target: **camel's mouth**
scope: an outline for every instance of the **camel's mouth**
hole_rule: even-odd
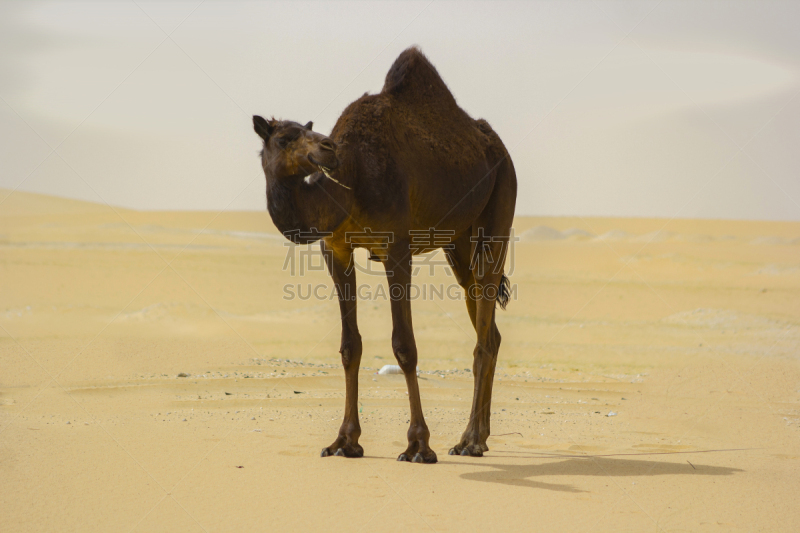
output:
[[[313,157],[310,154],[307,159],[315,166],[330,180],[347,189],[351,188],[345,185],[336,179],[331,175],[332,169],[315,161]],[[310,176],[306,177],[306,181],[309,182]]]
[[[348,189],[352,189],[349,186],[345,185],[336,179],[332,177],[330,173],[331,171],[332,170],[328,168],[320,165],[318,165],[320,169],[327,178],[336,183],[344,188]]]

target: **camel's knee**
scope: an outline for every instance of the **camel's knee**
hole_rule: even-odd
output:
[[[477,343],[473,352],[473,354],[475,361],[491,361],[495,359],[497,354],[497,346],[493,337],[491,340],[487,339],[486,341]]]
[[[343,365],[346,371],[353,364],[359,365],[363,349],[360,335],[357,336],[348,336],[347,338],[343,338],[340,349],[341,357]]]
[[[403,343],[393,345],[394,355],[400,367],[404,373],[412,372],[416,371],[417,361],[417,350],[415,344]]]

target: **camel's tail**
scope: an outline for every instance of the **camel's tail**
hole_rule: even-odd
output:
[[[499,307],[503,310],[505,310],[510,298],[511,292],[510,282],[508,278],[503,274],[498,288],[497,301]]]

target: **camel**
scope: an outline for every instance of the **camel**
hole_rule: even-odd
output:
[[[464,290],[468,313],[478,338],[473,353],[474,395],[468,424],[459,442],[450,449],[449,454],[479,457],[488,449],[492,385],[501,337],[495,322],[497,304],[504,309],[509,297],[509,284],[503,269],[515,207],[517,183],[513,164],[504,144],[484,119],[475,120],[460,108],[432,63],[416,46],[403,50],[389,70],[380,94],[365,94],[345,108],[328,137],[313,131],[313,125],[253,116],[254,129],[264,142],[260,160],[266,177],[267,207],[273,221],[286,238],[298,244],[319,242],[338,297],[342,325],[340,351],[346,386],[344,418],[335,441],[321,451],[321,456],[363,457],[364,450],[358,442],[361,432],[358,411],[358,375],[363,346],[358,327],[355,270],[350,267],[355,247],[367,249],[371,260],[383,263],[388,281],[392,319],[392,350],[406,380],[410,405],[410,425],[407,433],[408,445],[397,460],[421,463],[437,463],[437,456],[430,446],[430,433],[423,414],[416,371],[418,355],[413,331],[410,294],[412,256],[442,248],[456,280]],[[432,240],[420,242],[419,234],[436,234]]]

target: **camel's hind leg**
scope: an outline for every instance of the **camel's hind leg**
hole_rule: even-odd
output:
[[[477,335],[477,342],[473,354],[474,395],[469,421],[459,443],[450,450],[451,455],[461,455],[482,456],[484,451],[488,451],[487,440],[490,434],[490,417],[492,386],[501,337],[495,322],[496,303],[503,282],[505,258],[508,245],[516,195],[516,180],[509,162],[510,174],[499,172],[497,184],[487,207],[472,227],[472,231],[456,239],[455,246],[447,254],[459,282],[466,292],[468,310]],[[500,171],[507,170],[501,165]]]
[[[483,298],[478,298],[478,293],[493,292],[491,288],[486,289],[486,277],[481,283],[477,283],[470,266],[470,234],[467,233],[456,241],[455,247],[447,253],[448,258],[458,282],[465,291],[466,303],[470,318],[478,336],[478,340],[473,355],[474,392],[469,421],[460,441],[449,451],[451,455],[467,455],[480,456],[484,451],[488,451],[487,440],[490,434],[489,413],[491,398],[491,389],[501,337],[494,320],[494,302]]]

